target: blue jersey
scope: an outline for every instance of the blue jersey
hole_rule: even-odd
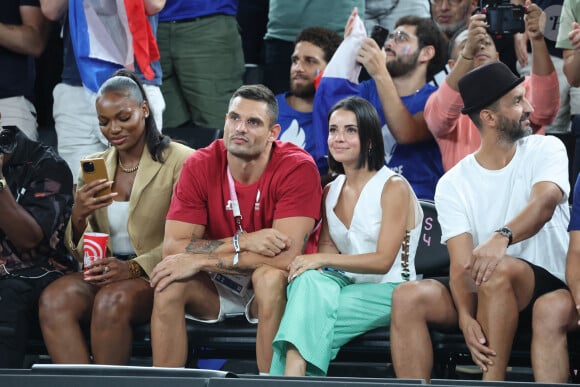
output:
[[[330,77],[322,77],[315,98],[315,110],[314,121],[320,132],[328,133],[327,115],[333,104],[348,96],[356,95],[366,99],[377,109],[381,120],[385,150],[385,163],[389,168],[405,177],[409,182],[418,198],[433,200],[437,182],[444,172],[439,147],[434,139],[411,144],[398,144],[390,132],[388,128],[376,86],[375,81],[371,79],[360,84],[354,84],[346,79]],[[427,99],[437,88],[430,84],[426,84],[414,94],[402,97],[402,101],[411,115],[423,111]]]
[[[278,139],[284,142],[290,142],[306,150],[314,159],[321,175],[327,174],[328,169],[328,161],[327,156],[328,152],[327,137],[321,133],[314,130],[312,112],[300,112],[295,110],[287,103],[286,97],[290,93],[281,93],[276,96],[279,107],[278,123],[281,127],[281,131],[279,135]]]
[[[570,216],[570,222],[568,227],[568,231],[576,231],[580,230],[580,178],[576,179],[573,195],[573,204]]]

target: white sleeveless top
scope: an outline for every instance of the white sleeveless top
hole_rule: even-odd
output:
[[[111,247],[114,254],[130,255],[135,253],[128,231],[129,201],[113,201],[111,205],[107,208],[108,212],[107,214],[109,223]]]
[[[325,202],[326,217],[331,238],[340,252],[344,254],[362,254],[376,252],[376,247],[381,226],[382,216],[381,199],[383,188],[388,179],[398,175],[386,167],[382,167],[365,185],[355,206],[350,228],[346,227],[336,215],[334,211],[345,180],[345,175],[339,175],[331,184]],[[385,274],[377,274],[343,273],[355,283],[366,283],[403,282],[401,257],[402,249],[400,248],[390,270]],[[416,276],[414,260],[422,226],[423,212],[417,199],[408,182],[407,183],[413,193],[415,205],[415,227],[410,232],[409,255],[409,268],[410,280],[414,280]]]

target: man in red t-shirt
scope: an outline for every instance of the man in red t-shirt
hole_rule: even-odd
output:
[[[308,153],[292,144],[275,141],[281,128],[277,123],[278,107],[274,94],[261,84],[240,87],[232,96],[225,119],[224,138],[194,153],[184,164],[167,217],[163,250],[164,260],[152,271],[151,284],[156,290],[151,326],[152,332],[153,362],[155,366],[181,367],[185,365],[187,354],[187,338],[183,314],[184,310],[193,319],[210,323],[235,315],[245,315],[249,322],[255,322],[260,317],[257,343],[271,343],[285,304],[285,288],[274,292],[264,275],[281,270],[264,270],[254,275],[253,290],[250,281],[250,275],[261,266],[286,270],[288,265],[302,250],[320,214],[321,192],[320,178],[315,164]]]

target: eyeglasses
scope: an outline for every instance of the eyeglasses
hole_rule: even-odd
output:
[[[387,40],[393,40],[397,44],[403,44],[407,43],[411,41],[411,36],[405,32],[401,30],[398,30],[394,31],[388,35]]]
[[[455,7],[460,5],[465,1],[461,0],[430,0],[431,5],[439,7],[442,5],[444,1],[447,1],[450,6]]]

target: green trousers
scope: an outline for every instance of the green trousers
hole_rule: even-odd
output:
[[[399,283],[353,283],[345,276],[339,273],[313,270],[308,270],[290,283],[287,289],[288,301],[285,312],[273,344],[274,353],[270,373],[274,375],[283,375],[286,364],[286,351],[288,342],[295,346],[307,363],[307,375],[320,376],[326,375],[330,361],[335,358],[340,348],[352,339],[377,327],[388,327],[390,323],[392,292]]]

